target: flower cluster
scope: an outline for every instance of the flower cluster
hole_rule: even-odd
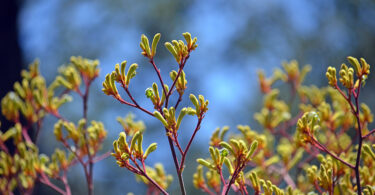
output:
[[[136,75],[137,64],[132,64],[128,70],[127,75],[125,72],[126,60],[121,65],[115,64],[115,71],[107,75],[102,89],[105,94],[113,97],[123,104],[136,108],[150,115],[160,121],[164,129],[168,139],[171,152],[180,185],[181,193],[186,194],[182,175],[185,165],[185,160],[192,142],[200,127],[205,114],[208,110],[208,101],[201,95],[197,97],[192,94],[188,95],[194,107],[190,107],[178,108],[187,87],[187,81],[185,73],[183,70],[189,57],[191,52],[197,48],[197,38],[192,38],[188,32],[182,34],[186,41],[176,40],[165,43],[165,47],[173,56],[178,64],[178,70],[172,70],[169,75],[172,81],[172,85],[167,85],[161,75],[160,70],[156,65],[154,57],[156,53],[158,43],[162,37],[158,32],[154,37],[150,48],[148,37],[142,34],[140,44],[141,54],[147,58],[154,69],[159,81],[159,86],[156,82],[152,83],[152,87],[146,89],[145,92],[146,97],[151,100],[154,110],[148,110],[140,105],[133,97],[129,89],[130,80]],[[114,152],[112,154],[116,159],[119,166],[127,169],[135,174],[142,181],[148,186],[148,192],[151,192],[167,194],[166,189],[170,184],[172,177],[165,175],[163,170],[159,164],[153,169],[148,167],[145,162],[148,155],[156,149],[157,143],[151,143],[144,153],[142,148],[143,132],[143,128],[137,130],[134,121],[127,117],[127,121],[119,120],[124,128],[124,132],[121,132],[118,139],[114,141]],[[178,135],[180,131],[181,124],[186,114],[197,117],[197,123],[192,135],[187,145],[182,148]],[[126,93],[129,99],[127,101],[120,96],[116,84],[119,84]],[[169,106],[171,97],[174,91],[177,91],[178,98],[173,107]],[[126,137],[131,137],[128,141]]]
[[[304,81],[312,67],[308,65],[301,67],[297,61],[286,62],[269,77],[262,71],[258,72],[260,92],[264,95],[262,107],[253,117],[259,124],[261,131],[256,130],[247,125],[237,125],[237,132],[230,131],[230,127],[226,126],[214,130],[210,139],[207,156],[197,159],[197,170],[193,177],[194,187],[210,195],[219,194],[225,195],[232,191],[243,194],[287,195],[312,194],[359,194],[371,195],[375,193],[375,143],[374,130],[368,129],[374,118],[369,106],[359,101],[360,94],[370,73],[370,65],[362,58],[347,57],[350,65],[342,64],[338,72],[339,78],[335,67],[328,67],[326,74],[329,87],[305,86]],[[16,190],[23,194],[31,194],[37,181],[44,184],[61,194],[71,195],[67,174],[76,163],[82,166],[86,178],[88,195],[93,194],[93,164],[111,154],[120,168],[124,168],[135,174],[136,180],[144,183],[147,187],[147,194],[167,194],[173,179],[172,175],[166,173],[162,164],[158,163],[152,167],[147,165],[151,154],[157,150],[157,142],[148,144],[147,148],[143,147],[146,127],[142,121],[135,121],[132,114],[117,118],[123,129],[113,144],[113,151],[99,155],[107,133],[102,122],[88,120],[87,107],[90,85],[99,76],[98,61],[72,56],[70,63],[60,69],[60,73],[49,86],[39,72],[37,60],[30,65],[28,70],[22,71],[22,81],[14,83],[14,90],[8,93],[1,101],[1,111],[5,118],[13,123],[12,127],[5,131],[0,132],[0,194],[12,194]],[[158,79],[144,92],[152,108],[144,107],[132,96],[129,86],[136,84],[130,82],[137,74],[138,64],[134,63],[127,68],[127,61],[114,65],[114,71],[106,75],[103,85],[103,93],[114,98],[122,104],[138,109],[160,122],[161,132],[168,140],[171,157],[175,166],[178,183],[182,195],[186,194],[185,184],[183,174],[189,150],[201,126],[207,112],[209,102],[201,95],[189,94],[189,106],[180,107],[188,84],[184,69],[192,51],[197,48],[197,38],[186,32],[182,34],[185,40],[173,40],[163,44],[177,62],[177,69],[170,72],[167,84],[155,62],[157,47],[161,39],[160,33],[155,34],[150,47],[150,42],[146,35],[142,35],[140,43],[141,54],[146,58],[155,71]],[[43,122],[48,114],[58,119],[55,124],[53,133],[63,149],[57,148],[51,156],[39,153],[37,145]],[[67,120],[60,111],[60,107],[73,100],[69,93],[75,93],[83,100],[82,118],[76,122]],[[184,130],[183,122],[186,117],[192,117],[197,121],[186,143],[179,135]],[[290,89],[288,94],[274,86],[279,82],[287,84]],[[124,91],[125,95],[120,95],[119,89]],[[15,148],[7,148],[11,144]]]
[[[91,84],[99,74],[98,64],[98,60],[91,60],[80,57],[71,57],[71,63],[64,67],[60,68],[60,73],[52,83],[47,86],[44,77],[40,74],[38,60],[29,65],[29,70],[22,71],[22,81],[14,83],[14,91],[9,92],[1,101],[2,107],[2,113],[6,119],[14,123],[14,126],[0,134],[0,194],[13,194],[16,188],[23,194],[32,194],[36,181],[44,184],[61,194],[71,195],[71,191],[69,186],[67,174],[71,167],[77,164],[81,164],[84,170],[88,186],[88,194],[93,194],[93,181],[92,176],[93,172],[92,165],[109,154],[98,155],[107,134],[106,130],[101,122],[93,121],[88,126],[87,111],[87,101],[89,94],[89,88]],[[39,153],[38,146],[38,138],[42,129],[43,122],[48,115],[53,116],[59,120],[55,124],[53,132],[57,141],[60,142],[64,149],[56,148],[55,152],[50,156]],[[83,104],[83,118],[79,121],[77,125],[63,117],[59,112],[59,108],[68,102],[72,101],[71,92],[75,92],[82,98]],[[55,181],[60,181],[64,188],[58,186]],[[15,149],[9,148],[11,142]]]
[[[277,68],[272,77],[267,78],[262,70],[258,72],[260,89],[264,96],[263,106],[260,112],[254,114],[254,118],[262,127],[264,131],[256,131],[245,125],[238,125],[239,134],[230,134],[229,127],[217,128],[213,133],[210,143],[210,149],[211,159],[198,158],[199,165],[193,179],[194,186],[209,194],[227,194],[229,188],[242,194],[353,194],[374,194],[374,184],[373,162],[375,155],[374,139],[371,135],[375,130],[369,130],[368,126],[373,120],[373,115],[369,107],[364,103],[359,103],[358,98],[368,76],[370,72],[370,66],[363,58],[359,62],[356,58],[348,57],[348,61],[353,67],[342,64],[339,72],[341,88],[337,82],[335,67],[329,67],[326,74],[330,87],[304,86],[303,81],[311,67],[306,65],[300,70],[297,62],[283,63],[283,70]],[[279,89],[272,87],[278,80],[290,85],[290,95],[287,100],[282,100]],[[250,156],[240,151],[248,148],[250,144]],[[228,174],[223,174],[222,164],[227,166]],[[203,166],[208,167],[205,179]],[[257,145],[257,150],[251,151],[254,146]],[[240,172],[236,171],[238,166],[241,167]],[[229,179],[225,179],[224,175],[229,175]],[[297,109],[294,105],[299,105]],[[251,158],[242,158],[246,156]]]

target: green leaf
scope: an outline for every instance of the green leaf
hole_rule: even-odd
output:
[[[176,125],[176,128],[179,129],[181,122],[183,118],[187,113],[187,108],[185,108],[181,109],[181,110],[178,117]]]
[[[160,39],[161,35],[162,34],[159,33],[155,34],[155,35],[153,39],[152,46],[152,51],[151,56],[154,57],[156,53],[156,51],[157,45]]]
[[[167,122],[161,114],[160,112],[156,111],[154,111],[154,117],[155,117],[161,121],[166,128],[168,128],[168,123]]]
[[[145,160],[148,156],[148,155],[157,149],[157,143],[153,143],[149,145],[144,154],[143,157]]]
[[[130,67],[127,73],[126,78],[125,85],[127,85],[128,86],[130,82],[130,78],[131,80],[136,74],[136,70],[138,67],[139,66],[135,63],[133,63]]]
[[[219,143],[220,146],[226,149],[234,155],[235,155],[235,153],[232,147],[233,146],[230,146],[227,142],[223,141]]]
[[[141,45],[143,44],[143,49],[142,46],[141,47],[146,53],[148,57],[151,57],[151,54],[149,42],[148,38],[143,34],[142,33],[141,39],[141,43],[142,41]]]
[[[197,162],[202,165],[207,167],[208,168],[212,168],[211,163],[210,163],[207,161],[201,158],[199,158],[198,157]]]
[[[170,42],[166,42],[165,45],[165,46],[169,51],[175,58],[178,64],[180,61],[179,57],[177,53],[177,52],[174,47]]]
[[[257,148],[258,146],[258,141],[254,140],[256,141],[253,141],[247,154],[246,157],[247,160],[250,160],[251,157]]]
[[[200,106],[198,100],[194,94],[190,94],[189,97],[191,101],[194,105],[196,108],[196,113],[197,115],[200,114]]]
[[[135,133],[131,141],[130,151],[133,151],[136,143],[138,140],[140,135],[141,137],[142,133],[142,132],[139,131]]]

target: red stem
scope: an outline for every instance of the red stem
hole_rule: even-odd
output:
[[[87,107],[89,91],[90,85],[92,80],[88,80],[86,79],[88,78],[83,75],[81,75],[83,78],[85,85],[85,91],[83,95],[80,91],[81,90],[77,90],[80,95],[81,95],[83,102],[83,119],[85,120],[84,129],[84,134],[85,146],[87,151],[88,159],[88,167],[85,163],[83,167],[86,171],[86,177],[88,188],[88,195],[92,195],[94,194],[93,189],[94,188],[93,181],[93,168],[94,164],[92,160],[95,154],[91,154],[89,144],[89,139],[87,133],[87,126],[88,120],[87,113],[88,109]],[[88,169],[88,171],[87,172],[87,167]]]
[[[126,104],[133,107],[137,108],[143,111],[152,116],[153,116],[153,112],[152,114],[150,111],[148,111],[142,107],[141,106],[132,104],[127,102],[122,99],[119,99],[120,102],[124,104]]]
[[[95,163],[104,159],[111,155],[112,151],[109,151],[105,153],[100,156],[98,156],[94,157],[92,161]]]
[[[179,181],[181,192],[182,195],[186,195],[186,192],[182,175],[180,171],[179,163],[177,158],[173,142],[173,140],[168,136],[167,135],[168,141],[172,155],[174,161],[175,167]],[[161,76],[160,71],[156,66],[154,62],[153,58],[150,58],[150,62],[155,70],[162,86],[163,88],[164,94],[166,94],[165,108],[168,108],[168,104],[169,98],[173,90],[173,88],[183,68],[184,67],[180,65],[179,73],[178,74],[167,95],[163,80]],[[168,129],[166,127],[165,129],[166,133],[168,133]],[[187,56],[186,60],[188,58]],[[187,60],[183,61],[186,62],[186,61]],[[175,141],[178,142],[178,140]]]
[[[66,193],[66,195],[71,195],[71,191],[70,187],[68,183],[67,177],[67,173],[66,170],[64,170],[63,175],[61,179],[64,185]]]
[[[1,138],[0,140],[0,145],[1,151],[2,149],[5,153],[9,154],[9,151],[7,147],[2,140]]]
[[[189,55],[183,59],[179,65],[179,70],[177,76],[172,85],[168,93],[166,93],[166,89],[163,80],[161,76],[160,71],[156,66],[156,65],[152,57],[150,59],[150,63],[152,64],[155,71],[156,72],[163,89],[163,91],[166,97],[165,108],[168,108],[168,104],[169,98],[178,79],[186,62],[189,57]],[[185,195],[186,193],[183,180],[182,175],[179,164],[176,154],[174,146],[173,141],[171,137],[167,136],[170,148],[174,162],[179,181],[180,186],[182,195]],[[128,102],[124,100],[118,95],[113,95],[114,97],[122,103],[139,109],[143,111],[152,116],[155,116],[150,112],[139,106],[131,95],[126,86],[123,85],[123,87],[127,93],[134,104]],[[176,104],[176,108],[177,107],[180,101],[181,97],[179,97],[179,99]],[[168,133],[168,129],[166,127],[165,129],[166,133]],[[176,138],[175,142],[178,143],[178,141]],[[182,151],[181,147],[179,151]],[[188,144],[189,147],[191,143],[190,142],[189,145]],[[181,168],[183,164],[182,162],[181,166]],[[161,111],[161,108],[158,109]],[[196,131],[194,134],[195,135]],[[189,141],[191,142],[192,140]]]
[[[22,134],[26,142],[33,143],[29,135],[28,134],[28,133],[26,128],[22,128]]]
[[[176,110],[179,104],[182,100],[182,94],[179,94],[179,97],[174,107]]]
[[[168,195],[168,193],[158,184],[151,178],[148,175],[146,171],[146,167],[144,161],[144,159],[141,160],[142,165],[143,169],[140,167],[134,158],[130,158],[136,166],[140,172],[142,176],[146,177],[156,188],[160,190],[163,194]]]
[[[36,123],[37,127],[34,138],[34,143],[36,144],[38,140],[42,125],[42,122],[43,118],[39,118],[41,119],[38,119]],[[38,112],[39,114],[39,111]]]
[[[322,190],[316,181],[314,183],[315,188],[319,191],[320,195],[321,194],[324,192]]]
[[[157,67],[155,63],[153,58],[150,58],[150,62],[153,66],[153,67],[156,72],[159,79],[160,83],[162,86],[163,91],[166,96],[166,99],[168,99],[166,93],[167,95],[166,90],[162,77],[161,78],[161,74],[160,71]],[[170,91],[173,89],[171,86]],[[167,108],[167,103],[166,106]]]
[[[176,140],[175,143],[175,144],[177,147],[181,155],[185,154],[184,153],[178,141],[177,134],[178,133],[173,133],[174,140]]]
[[[362,130],[359,115],[359,106],[358,97],[360,93],[360,91],[362,80],[363,79],[359,78],[359,84],[357,93],[355,96],[355,102],[356,110],[354,111],[357,122],[358,128],[359,137],[358,135],[358,148],[356,161],[355,168],[356,179],[357,187],[357,194],[360,195],[362,194],[361,186],[360,173],[360,169],[359,171],[361,153],[363,140],[362,135]]]
[[[120,100],[120,103],[128,105],[132,107],[133,107],[137,108],[146,113],[152,116],[154,116],[153,113],[152,113],[149,111],[145,109],[144,108],[128,102],[124,100],[119,96],[114,96],[119,102]]]
[[[59,193],[63,195],[67,195],[65,191],[64,191],[60,188],[52,183],[50,181],[47,176],[46,176],[44,172],[42,172],[41,175],[40,182],[48,186]]]
[[[350,167],[354,169],[356,177],[357,193],[358,195],[362,194],[360,178],[359,165],[360,167],[360,159],[362,147],[362,143],[364,138],[362,135],[362,129],[359,116],[359,104],[358,100],[360,92],[360,90],[362,82],[362,77],[359,77],[359,83],[356,94],[355,89],[354,90],[350,89],[348,91],[348,97],[346,96],[336,84],[336,89],[340,92],[350,105],[352,112],[356,118],[357,122],[358,129],[357,133],[359,134],[358,139],[358,148],[356,158],[356,163],[354,167]],[[353,93],[355,104],[355,108],[351,100],[351,93]]]
[[[210,195],[215,195],[215,193],[213,193],[209,188],[208,189],[206,185],[202,185],[201,188],[204,192]]]
[[[348,98],[345,94],[340,88],[337,84],[336,82],[335,86],[335,90],[336,88],[340,94],[347,100],[348,100]]]
[[[222,168],[220,166],[219,169],[220,177],[222,184],[223,182],[224,187],[226,185],[226,181],[225,180],[222,172]]]
[[[169,145],[171,150],[172,155],[174,162],[176,171],[178,176],[180,188],[181,189],[181,193],[182,195],[186,195],[186,192],[182,175],[180,171],[179,164],[176,154],[172,139],[168,136],[167,135]],[[168,133],[168,129],[166,127],[165,129],[166,133]]]
[[[333,157],[334,158],[338,160],[349,167],[353,169],[354,169],[354,165],[351,164],[342,159],[338,156],[335,154],[331,152],[323,145],[317,140],[313,137],[312,136],[313,141],[320,147],[316,147],[319,149],[327,153]]]
[[[128,104],[126,104],[137,108],[147,113],[148,114],[153,116],[153,113],[149,112],[151,111],[148,111],[142,107],[140,106],[139,105],[133,97],[130,92],[128,88],[124,85],[123,86],[124,90],[125,90],[129,97],[132,101],[134,104],[135,105]],[[122,101],[124,101],[123,99]]]
[[[248,195],[248,192],[246,188],[246,185],[242,185],[244,186],[242,187],[246,195]]]
[[[375,132],[375,129],[372,130],[361,138],[365,139],[371,135]]]
[[[186,147],[184,152],[183,153],[181,160],[179,172],[182,173],[184,167],[184,163],[186,158],[187,153],[196,134],[200,128],[201,123],[203,118],[203,116],[201,116],[198,118],[198,122],[195,129],[193,134],[190,139]]]
[[[166,101],[165,106],[167,109],[168,105],[169,98],[173,91],[173,89],[178,80],[181,73],[184,67],[186,62],[189,57],[189,55],[180,61],[182,62],[179,65],[179,69],[176,77],[167,95],[166,96]]]
[[[67,144],[66,140],[62,140],[63,145],[72,153],[75,155],[77,160],[79,161],[83,168],[84,172],[86,178],[89,178],[89,173],[86,167],[87,167],[85,162],[82,159],[80,155],[79,156],[76,150],[72,150],[68,143]]]
[[[237,165],[235,170],[228,184],[224,186],[223,190],[221,195],[226,195],[228,194],[232,184],[233,184],[238,175],[242,170],[244,168],[245,164],[242,164],[241,166],[240,161],[241,157],[240,155],[237,159]]]

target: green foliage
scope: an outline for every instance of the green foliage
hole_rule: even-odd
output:
[[[238,125],[241,134],[231,134],[226,142],[224,136],[228,131],[228,127],[223,128],[222,134],[220,128],[214,130],[210,143],[210,149],[211,159],[200,158],[196,161],[200,164],[194,176],[194,186],[209,194],[219,193],[226,194],[229,185],[235,191],[245,194],[251,193],[248,188],[255,194],[317,194],[352,194],[362,192],[367,195],[373,192],[373,188],[364,186],[374,186],[373,179],[372,167],[374,156],[373,148],[368,144],[373,142],[371,135],[375,130],[369,131],[366,126],[373,121],[373,116],[369,107],[362,102],[359,106],[358,99],[360,89],[368,75],[370,66],[362,59],[360,63],[354,58],[348,57],[349,62],[353,65],[355,69],[342,65],[340,72],[340,83],[349,90],[346,94],[337,84],[335,68],[329,67],[326,74],[329,84],[334,88],[319,88],[315,86],[308,87],[303,85],[304,78],[311,68],[306,66],[300,70],[297,61],[283,64],[284,70],[276,69],[272,78],[267,78],[262,71],[258,72],[260,88],[264,95],[263,108],[253,116],[263,128],[265,132],[259,133],[248,126]],[[298,112],[292,112],[293,102],[287,103],[279,97],[279,90],[271,86],[279,80],[287,83],[291,86],[292,102],[298,94],[300,103]],[[220,175],[229,175],[229,179],[221,178],[221,187],[211,187],[206,184],[203,167],[213,170]],[[248,160],[243,158],[244,154],[239,151],[252,143],[259,143],[257,148]],[[358,133],[356,138],[349,137],[351,129]],[[222,161],[226,166],[227,174],[223,174]],[[283,189],[277,186],[288,186]],[[326,153],[325,157],[318,153]],[[240,162],[247,162],[241,166]],[[357,183],[359,177],[361,182]],[[364,72],[362,67],[366,67]]]
[[[231,190],[243,194],[287,195],[308,194],[374,194],[375,176],[375,147],[373,134],[375,130],[369,130],[368,125],[373,122],[373,115],[370,108],[364,103],[359,102],[360,93],[370,72],[370,65],[363,59],[347,58],[352,67],[342,64],[339,73],[339,84],[337,81],[336,68],[328,67],[326,74],[329,87],[305,86],[303,82],[311,69],[308,65],[300,67],[297,61],[284,62],[281,69],[276,69],[271,77],[267,78],[263,71],[258,72],[260,90],[264,95],[262,108],[254,116],[262,131],[257,131],[246,125],[237,125],[238,132],[230,132],[228,125],[214,130],[209,143],[207,156],[197,159],[197,170],[193,177],[193,186],[208,194],[228,194]],[[167,190],[172,182],[172,175],[166,173],[162,164],[158,163],[152,167],[147,165],[152,153],[157,150],[157,143],[148,143],[144,149],[145,124],[141,121],[135,121],[132,114],[117,119],[123,129],[113,144],[113,151],[99,156],[100,151],[107,134],[103,124],[97,121],[87,121],[87,102],[90,84],[99,75],[98,61],[72,56],[71,63],[60,69],[60,73],[49,86],[40,74],[37,61],[31,64],[28,71],[22,71],[22,81],[14,83],[14,91],[9,92],[1,101],[2,114],[15,125],[0,135],[0,193],[5,194],[12,194],[16,187],[24,194],[31,194],[37,180],[62,194],[71,194],[67,174],[71,167],[81,163],[85,174],[88,188],[88,194],[93,194],[93,164],[111,154],[119,166],[135,174],[136,180],[146,184],[148,194],[168,194]],[[184,68],[192,51],[197,48],[197,38],[192,38],[190,33],[183,33],[184,40],[173,40],[164,44],[178,64],[177,69],[170,72],[171,85],[166,84],[154,60],[161,36],[158,32],[154,37],[151,46],[147,36],[142,35],[140,43],[141,54],[148,59],[158,78],[145,92],[145,97],[149,99],[153,110],[147,110],[134,99],[129,89],[130,80],[137,75],[138,64],[133,63],[126,72],[127,61],[114,65],[114,71],[106,75],[103,85],[104,94],[111,96],[121,103],[139,110],[158,120],[167,137],[181,193],[186,194],[183,177],[185,162],[189,149],[201,127],[202,122],[208,110],[208,101],[201,95],[189,94],[190,104],[186,107],[179,107],[188,85]],[[47,115],[52,115],[58,119],[54,126],[55,139],[65,148],[57,148],[51,156],[40,154],[37,145],[37,140],[42,123]],[[69,121],[60,114],[59,108],[73,99],[67,93],[77,93],[83,100],[83,117],[77,122]],[[181,125],[186,117],[196,118],[196,124],[186,145],[182,145],[179,136]],[[273,86],[278,82],[282,82],[290,86],[290,100],[284,100],[281,91]],[[13,143],[16,149],[13,153],[7,148],[6,143]],[[53,183],[51,179],[61,182],[63,188]],[[36,128],[35,137],[30,137],[32,128]],[[126,97],[120,96],[119,90],[124,90]]]
[[[89,88],[93,80],[99,75],[98,62],[80,57],[72,57],[70,65],[60,68],[60,74],[48,87],[38,68],[40,63],[36,61],[29,65],[29,70],[22,70],[22,81],[14,83],[14,91],[9,92],[2,100],[2,113],[8,120],[14,123],[14,127],[0,134],[0,145],[1,149],[0,154],[0,190],[1,194],[12,194],[16,187],[23,194],[31,194],[37,181],[48,186],[61,194],[72,194],[67,179],[67,173],[71,167],[77,164],[81,164],[84,170],[88,184],[88,193],[92,194],[93,188],[92,181],[92,164],[106,156],[97,156],[107,134],[106,130],[101,122],[91,121],[90,125],[87,124],[87,100]],[[46,116],[51,115],[60,120],[55,123],[54,130],[56,141],[60,142],[64,149],[56,148],[54,153],[50,157],[44,154],[40,154],[37,146],[37,142],[42,125]],[[77,93],[82,98],[84,106],[83,111],[83,118],[79,121],[77,125],[63,117],[59,112],[59,108],[73,99],[67,94],[73,92]],[[12,140],[16,149],[14,152],[8,149],[7,144]],[[63,184],[64,188],[62,188],[50,181],[52,180],[58,181]]]
[[[152,83],[152,87],[146,89],[145,92],[146,97],[151,100],[154,110],[150,112],[138,104],[138,103],[132,96],[128,88],[130,79],[136,75],[135,69],[139,66],[134,64],[129,68],[128,75],[124,73],[126,61],[122,63],[121,67],[117,64],[114,71],[110,74],[107,74],[105,81],[103,83],[103,91],[105,94],[113,97],[122,103],[140,110],[152,116],[160,121],[167,135],[180,183],[183,183],[182,174],[184,167],[184,161],[190,146],[196,134],[200,128],[201,122],[208,109],[208,101],[201,95],[197,97],[191,93],[189,97],[195,108],[185,107],[178,110],[178,106],[187,87],[187,82],[185,73],[183,69],[191,53],[197,46],[197,38],[192,39],[190,33],[183,33],[186,42],[173,40],[172,43],[166,41],[165,46],[177,61],[178,65],[178,70],[172,70],[169,75],[173,82],[169,87],[164,81],[155,63],[154,58],[157,49],[157,45],[161,37],[159,32],[154,37],[151,48],[147,36],[142,35],[140,45],[142,51],[141,54],[147,58],[155,70],[160,82],[159,87],[156,82]],[[145,161],[151,152],[155,151],[157,147],[157,143],[150,144],[144,153],[142,146],[143,135],[144,125],[136,125],[132,118],[126,117],[125,121],[120,118],[119,121],[124,128],[125,132],[121,132],[118,139],[113,144],[115,152],[111,154],[116,158],[118,166],[124,167],[135,174],[137,178],[144,182],[149,188],[149,192],[161,192],[167,195],[166,189],[169,185],[171,181],[171,176],[165,177],[164,181],[159,180],[165,175],[159,165],[153,169],[146,166]],[[187,146],[183,150],[178,139],[178,134],[183,118],[187,115],[196,116],[198,120],[197,125],[191,138]],[[169,106],[169,100],[174,90],[176,90],[179,96],[175,106]],[[119,94],[116,84],[120,84],[122,89],[126,92],[130,100],[123,99]],[[178,162],[176,153],[174,147],[176,146],[181,157],[180,163]],[[181,185],[181,192],[185,194],[185,189]],[[128,141],[126,137],[130,137]]]

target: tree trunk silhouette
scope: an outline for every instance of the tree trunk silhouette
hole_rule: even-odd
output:
[[[3,98],[13,87],[13,83],[18,80],[20,80],[20,73],[22,66],[22,58],[21,51],[18,40],[18,14],[19,10],[20,2],[15,0],[2,0],[0,3],[0,63],[1,67],[0,74],[0,97]],[[6,131],[11,125],[1,114],[1,127],[2,131]]]

